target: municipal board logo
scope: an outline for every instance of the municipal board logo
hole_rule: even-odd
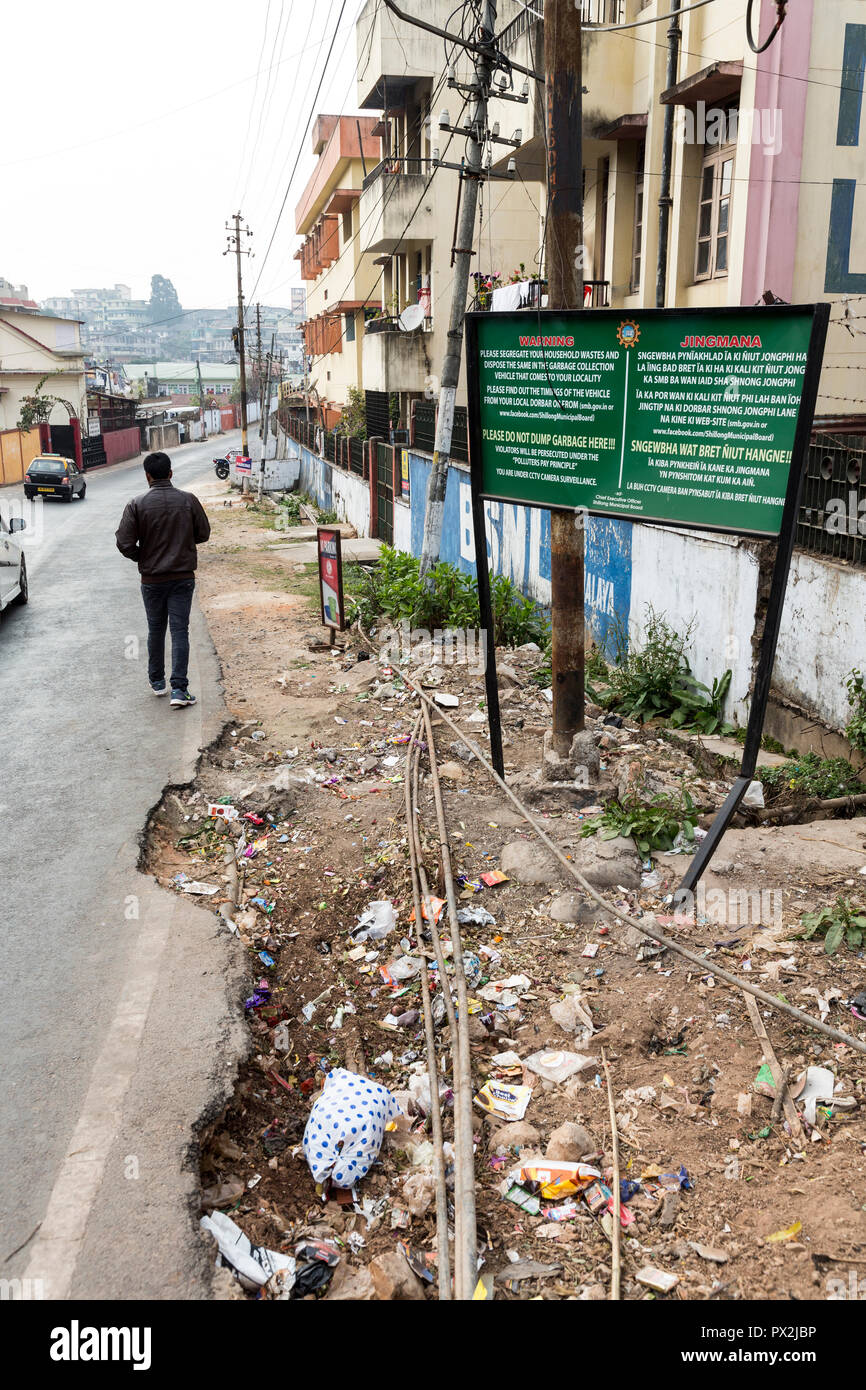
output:
[[[617,331],[617,338],[620,345],[629,348],[637,343],[640,336],[640,329],[636,322],[632,320],[623,320]]]

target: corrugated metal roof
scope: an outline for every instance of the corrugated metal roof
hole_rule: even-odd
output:
[[[129,379],[133,380],[156,376],[161,381],[187,381],[197,383],[197,367],[195,362],[151,362],[142,363],[125,363],[124,369]],[[201,362],[201,374],[203,382],[210,381],[233,381],[239,379],[239,367],[237,363],[209,363]]]

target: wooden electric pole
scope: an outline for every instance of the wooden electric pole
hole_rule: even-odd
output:
[[[256,385],[257,393],[261,398],[262,384],[262,349],[261,326],[261,306],[257,301],[256,308],[256,339],[257,343],[256,354]]]
[[[235,253],[237,266],[238,330],[238,346],[240,366],[240,394],[242,441],[242,453],[245,458],[248,454],[248,440],[244,309],[241,261],[242,255],[251,255],[250,249],[245,249],[242,244],[242,239],[252,235],[248,227],[241,228],[242,214],[238,212],[230,219],[234,226],[227,222],[226,227],[229,232],[227,247],[223,254]],[[244,491],[249,491],[249,478],[244,474]]]
[[[548,180],[546,235],[546,261],[549,309],[574,310],[583,308],[583,215],[581,7],[572,0],[547,0],[544,12],[544,44]],[[584,664],[585,656],[584,567],[585,538],[583,513],[552,508],[551,519],[553,751],[563,757],[568,754],[574,734],[584,728]]]
[[[261,500],[263,495],[263,486],[269,429],[270,409],[271,373],[275,347],[275,329],[272,335],[271,348],[267,358],[267,368],[262,399],[260,430],[260,438],[262,442],[258,491],[258,499]]]
[[[206,411],[200,364],[200,358],[197,358],[196,363],[199,394],[200,406],[200,412],[202,427],[202,439],[207,441]]]

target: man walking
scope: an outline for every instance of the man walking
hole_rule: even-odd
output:
[[[197,545],[208,541],[211,527],[198,497],[173,487],[170,458],[160,451],[145,457],[144,466],[149,490],[127,503],[116,536],[117,549],[127,558],[138,563],[143,598],[148,624],[148,675],[153,695],[160,696],[167,694],[165,675],[165,638],[168,625],[172,641],[171,706],[180,708],[197,703],[188,689],[189,621],[197,562]]]

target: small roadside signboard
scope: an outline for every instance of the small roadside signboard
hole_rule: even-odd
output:
[[[335,632],[344,630],[345,620],[342,574],[341,537],[339,529],[332,527],[317,527],[317,539],[321,618],[323,625],[331,629],[331,643]]]

